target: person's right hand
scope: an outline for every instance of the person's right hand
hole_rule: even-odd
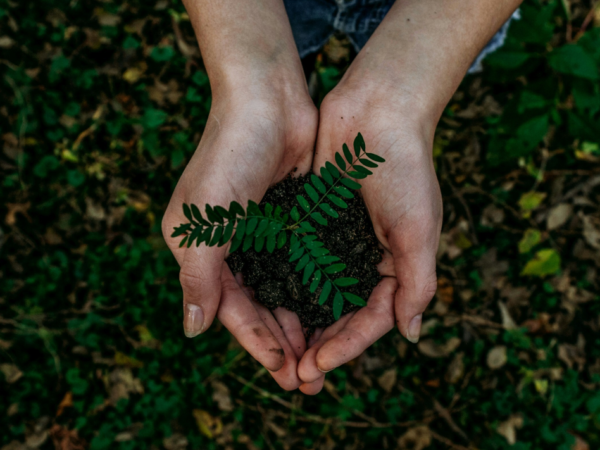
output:
[[[195,337],[209,327],[218,311],[219,320],[257,360],[273,373],[275,379],[284,389],[295,389],[301,384],[296,374],[297,360],[303,355],[305,345],[299,320],[295,314],[275,311],[275,319],[269,311],[253,302],[235,279],[225,261],[229,246],[211,247],[204,245],[179,248],[181,237],[171,238],[174,227],[186,222],[182,207],[183,203],[195,203],[203,212],[205,204],[227,206],[234,200],[245,206],[249,198],[259,203],[268,187],[280,181],[290,173],[298,174],[310,171],[317,128],[317,111],[305,87],[292,95],[288,85],[280,95],[275,86],[261,80],[260,86],[250,85],[213,96],[213,103],[207,125],[197,149],[176,186],[162,223],[163,235],[181,268],[180,279],[183,290],[184,330],[187,337]]]

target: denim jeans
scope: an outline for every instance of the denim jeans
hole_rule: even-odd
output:
[[[325,44],[333,33],[337,31],[347,35],[357,52],[364,46],[393,4],[395,0],[284,0],[296,44],[301,58],[317,51]],[[479,72],[482,68],[481,63],[485,56],[499,48],[503,45],[511,21],[520,18],[518,9],[512,16],[491,39],[472,64],[469,73]]]

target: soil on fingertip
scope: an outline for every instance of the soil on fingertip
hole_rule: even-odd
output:
[[[289,241],[281,249],[277,249],[271,254],[264,250],[258,253],[252,248],[245,252],[240,249],[230,255],[227,261],[233,273],[241,272],[246,286],[252,288],[256,300],[272,310],[281,306],[297,314],[307,336],[313,333],[315,328],[328,326],[335,322],[332,309],[332,293],[325,305],[319,306],[318,301],[323,283],[314,293],[310,293],[309,286],[301,284],[303,271],[297,272],[293,271],[298,261],[288,262]],[[327,217],[328,225],[323,226],[311,221],[316,230],[317,237],[333,255],[338,256],[347,267],[340,273],[329,276],[333,279],[341,277],[352,277],[358,279],[360,283],[343,289],[367,300],[381,277],[376,267],[382,258],[382,253],[364,202],[357,194],[354,199],[345,199],[348,209],[335,208],[339,214],[338,218]],[[282,207],[283,212],[288,212],[297,204],[296,195],[305,193],[303,185],[309,181],[309,176],[302,176],[297,178],[289,177],[268,190],[260,205],[264,206],[267,202]],[[360,308],[345,301],[342,315]]]

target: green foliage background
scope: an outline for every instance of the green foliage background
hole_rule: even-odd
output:
[[[316,398],[283,392],[218,324],[199,339],[183,338],[178,267],[160,235],[160,219],[177,180],[200,138],[210,106],[210,88],[180,0],[139,1],[45,0],[22,2],[0,1],[0,134],[4,140],[0,161],[0,356],[4,378],[0,383],[0,447],[11,448],[321,449],[392,448],[577,449],[600,447],[600,300],[598,280],[600,265],[600,8],[588,1],[526,1],[521,20],[512,24],[506,46],[486,59],[483,73],[466,77],[438,126],[434,155],[445,200],[445,219],[439,258],[439,291],[425,317],[428,333],[416,347],[392,332],[356,360],[328,375],[326,389]],[[345,66],[324,54],[317,62],[321,99]],[[506,440],[512,430],[517,434],[513,447]]]

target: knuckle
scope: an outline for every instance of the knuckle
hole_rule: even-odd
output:
[[[424,299],[428,302],[432,299],[436,292],[438,287],[437,278],[435,273],[428,277],[423,286],[423,295]]]
[[[180,271],[179,278],[180,282],[184,290],[191,290],[200,288],[208,279],[199,271],[193,271],[189,268],[184,268]]]

